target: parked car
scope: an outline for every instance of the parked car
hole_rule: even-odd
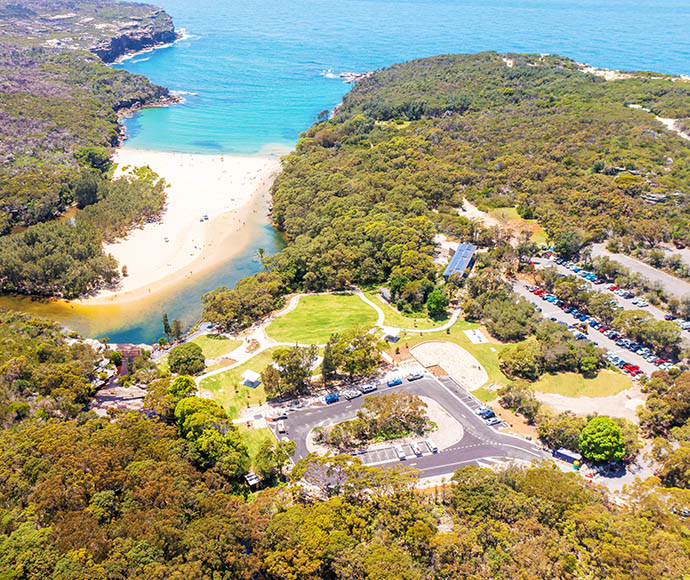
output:
[[[438,453],[438,449],[436,445],[432,439],[427,439],[426,442],[427,447],[428,447],[432,454],[433,453]]]
[[[388,387],[393,387],[398,386],[403,384],[403,383],[402,379],[397,378],[388,381],[387,384]]]
[[[411,381],[415,381],[423,378],[425,376],[421,373],[414,373],[407,376],[407,380],[411,382]]]
[[[327,395],[326,394],[325,401],[327,404],[331,404],[335,403],[339,401],[339,395],[336,393],[331,393]]]
[[[502,420],[495,416],[490,418],[487,421],[487,425],[492,426],[498,425],[498,424],[502,423]]]
[[[395,447],[395,451],[400,461],[402,461],[406,460],[406,455],[404,451],[402,446],[399,445]]]
[[[364,394],[372,392],[378,389],[376,385],[372,383],[368,383],[359,387],[359,390]]]
[[[666,314],[664,317],[665,320],[670,321],[676,320],[676,318],[674,315],[670,314]]]
[[[420,456],[422,455],[422,451],[419,445],[415,442],[414,441],[411,445],[411,447],[413,452],[416,456]]]
[[[355,389],[349,389],[344,392],[343,395],[347,400],[351,400],[358,397],[362,395],[362,391]]]

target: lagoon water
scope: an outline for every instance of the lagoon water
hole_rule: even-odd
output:
[[[300,133],[309,127],[321,111],[333,108],[351,87],[336,76],[347,71],[364,72],[409,59],[444,53],[483,51],[557,53],[600,67],[690,74],[690,2],[677,0],[376,0],[225,0],[152,0],[172,15],[178,29],[186,29],[187,37],[170,47],[135,56],[118,66],[167,86],[185,97],[185,103],[164,109],[147,109],[126,122],[129,139],[125,146],[156,150],[198,153],[250,153],[284,151],[293,147]],[[259,247],[276,252],[283,243],[264,218],[256,220],[246,254],[203,279],[161,298],[155,306],[142,311],[41,304],[23,301],[21,308],[52,317],[91,336],[109,336],[113,342],[152,342],[160,336],[162,311],[191,325],[201,313],[200,296],[220,284],[230,285],[261,268],[255,253]]]

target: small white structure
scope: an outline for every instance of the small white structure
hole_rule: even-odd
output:
[[[246,370],[242,375],[243,380],[242,384],[251,388],[257,388],[261,383],[260,374],[254,371],[250,370]]]

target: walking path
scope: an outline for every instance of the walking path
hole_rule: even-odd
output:
[[[266,329],[275,318],[282,316],[296,309],[302,297],[328,293],[303,293],[291,295],[284,307],[270,315],[260,322],[251,327],[250,332],[243,337],[232,337],[243,341],[241,346],[230,352],[215,358],[227,357],[237,361],[231,365],[220,368],[201,375],[195,379],[198,386],[205,379],[228,371],[244,364],[257,355],[271,348],[283,346],[296,346],[291,342],[278,342],[267,335]],[[385,325],[385,313],[380,307],[364,295],[361,289],[357,288],[352,292],[377,312],[377,319],[375,326],[382,329],[384,333],[396,335],[401,332],[418,333],[428,333],[444,331],[456,322],[460,314],[459,310],[454,311],[448,321],[441,326],[430,329],[421,330],[416,328],[401,328]],[[301,347],[308,347],[313,345],[297,343]],[[318,343],[317,347],[321,348],[326,346]],[[256,346],[250,350],[251,344]]]

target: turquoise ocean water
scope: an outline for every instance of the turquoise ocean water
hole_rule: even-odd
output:
[[[178,29],[186,29],[186,38],[170,47],[135,56],[118,66],[144,75],[182,95],[186,103],[168,108],[146,110],[127,121],[128,147],[195,153],[254,153],[290,149],[322,110],[333,108],[351,87],[336,77],[346,71],[363,72],[409,59],[444,53],[481,51],[485,50],[558,53],[600,67],[690,74],[690,1],[560,0],[408,0],[315,0],[267,1],[155,0],[173,17]],[[221,283],[229,285],[260,268],[255,256],[259,246],[276,252],[283,243],[265,222],[256,224],[246,254],[194,285],[164,299],[147,320],[120,321],[108,334],[113,341],[151,342],[160,335],[160,314],[164,311],[191,324],[200,315],[200,295]]]

